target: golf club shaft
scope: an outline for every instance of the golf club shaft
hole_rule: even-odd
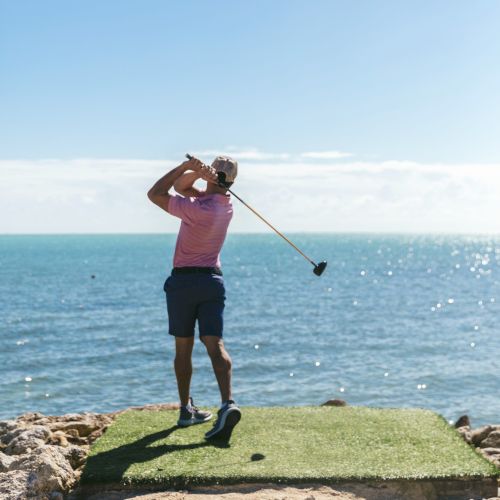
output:
[[[313,261],[305,254],[291,241],[270,223],[254,209],[243,200],[230,189],[227,190],[250,210],[282,238],[288,243],[299,253],[308,261],[316,267],[316,263]]]
[[[277,234],[282,238],[289,244],[300,254],[309,262],[314,266],[317,267],[317,264],[305,254],[291,241],[270,223],[261,215],[241,198],[232,191],[231,189],[227,188],[227,190],[243,204],[259,218],[267,225]],[[194,158],[190,155],[186,153],[186,158],[190,159]]]

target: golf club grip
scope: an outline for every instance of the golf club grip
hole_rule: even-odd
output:
[[[189,160],[191,160],[195,158],[191,155],[187,153],[186,152],[185,157]],[[221,184],[221,180],[219,177],[219,186],[224,187],[228,187]],[[212,167],[210,167],[202,163],[205,167],[210,168]]]
[[[188,160],[192,160],[195,159],[193,156],[188,153],[186,153],[185,156]],[[203,162],[202,163],[203,165],[207,166],[204,164],[203,163]]]

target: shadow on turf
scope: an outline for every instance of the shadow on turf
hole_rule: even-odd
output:
[[[176,425],[167,429],[147,435],[142,438],[135,441],[104,452],[102,452],[88,458],[83,471],[81,480],[88,483],[99,481],[119,481],[125,472],[131,464],[146,462],[165,454],[183,450],[194,449],[205,447],[230,448],[228,441],[208,441],[186,444],[164,444],[156,446],[149,446],[156,441],[162,440],[171,435],[175,431],[184,429]]]

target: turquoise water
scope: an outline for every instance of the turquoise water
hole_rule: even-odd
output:
[[[466,237],[343,235],[293,235],[295,242],[314,259],[330,262],[322,278],[315,277],[311,266],[273,234],[259,235],[229,235],[222,256],[227,292],[225,340],[234,363],[234,396],[241,405],[317,405],[330,398],[343,398],[351,404],[384,407],[424,407],[438,411],[450,420],[466,412],[472,416],[473,424],[500,422],[499,272],[500,238]],[[167,319],[163,283],[170,270],[175,235],[76,235],[68,236],[0,236],[0,418],[8,418],[29,410],[52,414],[83,411],[110,411],[128,406],[177,400],[172,364],[172,339],[167,333]],[[193,393],[196,402],[205,405],[218,403],[218,390],[202,344],[195,343]]]

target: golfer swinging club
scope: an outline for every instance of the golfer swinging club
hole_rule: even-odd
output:
[[[148,193],[148,198],[168,213],[182,220],[176,243],[172,273],[163,284],[166,295],[170,335],[175,337],[176,354],[174,364],[181,406],[178,425],[183,427],[206,422],[212,418],[212,413],[198,409],[194,404],[190,392],[192,369],[191,359],[194,342],[195,323],[197,319],[200,339],[206,347],[220,390],[222,404],[213,428],[204,435],[206,439],[229,440],[233,429],[241,417],[241,412],[232,398],[231,389],[231,359],[224,346],[223,339],[223,314],[225,298],[225,290],[220,263],[220,253],[233,213],[231,198],[227,191],[237,176],[237,162],[230,157],[218,156],[209,168],[196,158],[191,158],[172,170],[156,182]],[[206,181],[206,190],[200,190],[192,186],[199,179]],[[169,191],[172,187],[182,196],[170,195]],[[218,173],[225,174],[225,183],[220,182]]]

